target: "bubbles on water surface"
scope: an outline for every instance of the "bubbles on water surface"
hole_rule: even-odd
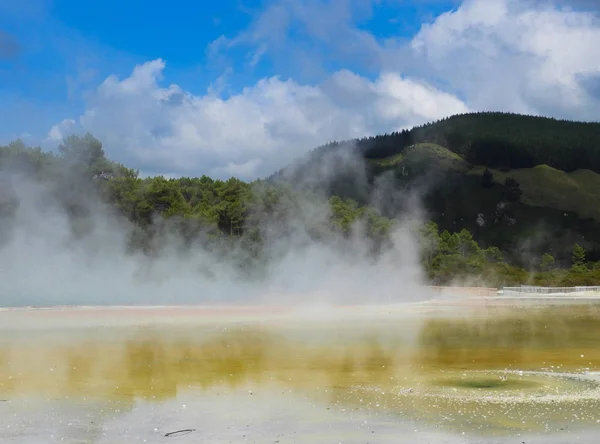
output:
[[[360,405],[385,411],[405,418],[409,417],[427,424],[457,430],[474,430],[484,433],[504,434],[528,431],[548,432],[600,423],[600,375],[591,373],[558,373],[539,371],[502,370],[498,371],[464,370],[460,371],[431,372],[428,376],[414,375],[414,379],[405,379],[402,384],[390,390],[368,385],[353,386],[344,401],[354,404],[353,399],[358,398]]]

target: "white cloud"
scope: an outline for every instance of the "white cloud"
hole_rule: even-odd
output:
[[[441,15],[432,23],[423,27],[410,44],[414,52],[426,61],[426,66],[463,94],[468,104],[477,109],[493,109],[551,115],[586,120],[596,118],[600,109],[598,98],[590,95],[586,81],[600,75],[600,21],[592,12],[575,11],[546,4],[529,3],[515,0],[466,0],[458,10]]]
[[[427,22],[410,42],[401,37],[382,38],[367,32],[359,20],[379,14],[380,1],[279,0],[270,4],[248,29],[228,41],[230,45],[251,45],[252,49],[261,48],[261,58],[270,57],[276,66],[288,64],[299,71],[293,60],[299,60],[307,51],[314,60],[334,60],[355,66],[359,64],[371,72],[393,71],[438,82],[446,91],[464,99],[471,108],[482,110],[502,110],[587,120],[596,119],[599,111],[600,69],[600,22],[597,12],[589,9],[594,4],[587,0],[465,0],[458,7]],[[393,0],[382,8],[386,19]],[[270,20],[274,16],[281,20]],[[398,35],[403,34],[399,26]]]
[[[79,119],[80,126],[102,140],[108,156],[146,172],[170,175],[193,175],[208,174],[220,177],[238,176],[248,179],[268,175],[300,155],[322,143],[398,129],[466,110],[465,105],[453,96],[443,93],[420,81],[403,78],[394,73],[385,73],[373,82],[348,71],[339,71],[320,85],[302,85],[292,80],[283,80],[276,77],[266,78],[226,99],[209,90],[206,95],[197,96],[184,91],[176,85],[161,86],[159,82],[166,64],[161,60],[155,60],[135,67],[130,76],[122,80],[112,76],[106,79],[87,100],[87,110]],[[74,121],[66,120],[52,128],[48,136],[51,140],[61,138],[65,129],[73,127]]]
[[[72,119],[65,119],[57,124],[52,126],[48,133],[47,137],[47,141],[53,144],[59,143],[67,136],[77,131],[78,126],[76,121]]]
[[[250,45],[246,63],[255,65],[265,58],[308,61],[306,47],[320,48],[310,62],[317,64],[326,53],[340,61],[358,61],[379,74],[373,80],[346,69],[321,77],[321,82],[302,83],[297,76],[287,79],[277,76],[265,78],[224,99],[221,93],[222,85],[208,89],[205,95],[194,95],[175,85],[161,85],[165,62],[159,59],[137,66],[128,78],[109,77],[86,98],[86,112],[77,120],[80,126],[103,140],[108,156],[150,174],[236,176],[248,179],[267,175],[316,146],[329,141],[392,131],[470,110],[499,110],[587,120],[596,118],[600,109],[600,22],[594,14],[557,7],[545,2],[510,0],[465,0],[461,6],[424,25],[410,42],[392,38],[383,41],[356,26],[356,20],[375,13],[368,0],[335,2],[282,0],[270,5],[247,30],[232,38],[221,37],[208,49],[214,59],[235,46]],[[57,138],[74,126],[70,119],[52,128],[48,138]],[[291,27],[309,38],[290,39]]]

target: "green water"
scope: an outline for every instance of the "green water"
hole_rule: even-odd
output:
[[[489,308],[439,314],[399,316],[374,320],[308,320],[280,319],[267,322],[215,320],[177,326],[153,324],[104,328],[45,329],[4,332],[0,341],[0,399],[15,403],[34,399],[77,402],[81,405],[104,402],[104,412],[126,412],[142,405],[157,406],[189,395],[205,401],[214,397],[240,407],[249,400],[247,411],[266,409],[277,396],[292,396],[307,402],[310,420],[316,423],[331,414],[378,418],[445,431],[509,437],[517,433],[547,433],[599,427],[600,418],[600,356],[600,310],[592,306],[563,307]]]

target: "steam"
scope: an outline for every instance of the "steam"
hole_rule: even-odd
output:
[[[244,242],[243,238],[226,250],[211,247],[206,244],[186,244],[168,219],[162,222],[167,233],[158,254],[150,256],[128,251],[128,240],[137,227],[119,217],[93,193],[86,194],[85,207],[76,209],[86,215],[74,225],[73,219],[49,188],[48,182],[40,182],[31,171],[0,170],[0,180],[13,199],[12,216],[2,218],[0,229],[0,268],[2,275],[0,306],[242,304],[271,303],[298,305],[308,304],[389,303],[423,299],[423,288],[418,246],[413,226],[420,221],[418,210],[406,212],[392,230],[389,248],[376,257],[371,253],[365,226],[356,223],[348,239],[337,237],[324,241],[315,239],[314,228],[328,223],[331,213],[325,196],[317,193],[301,201],[279,221],[272,221],[259,213],[261,235],[264,241],[263,256],[267,259],[259,275],[248,275],[239,265],[250,264],[253,259],[239,246]],[[342,151],[336,150],[336,162],[323,162],[321,171],[303,179],[315,186],[335,176]],[[348,150],[343,174],[358,178],[357,186],[365,186],[364,163],[358,161],[353,150]],[[76,174],[63,171],[58,190],[65,193],[82,186]]]

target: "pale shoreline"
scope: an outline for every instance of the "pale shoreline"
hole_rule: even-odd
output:
[[[411,311],[425,308],[462,307],[481,307],[503,305],[539,304],[543,305],[569,303],[587,303],[600,302],[600,295],[575,295],[571,296],[563,295],[483,296],[475,296],[453,295],[449,294],[443,297],[419,301],[386,303],[344,305],[340,304],[274,305],[261,304],[233,305],[104,305],[67,305],[45,306],[14,306],[0,307],[0,313],[14,312],[29,313],[61,313],[84,314],[88,312],[98,315],[103,314],[109,314],[113,315],[142,313],[151,314],[227,315],[242,314],[269,315],[298,313],[315,311],[349,313],[378,311],[383,312],[395,312],[399,310],[407,310]]]
[[[466,314],[465,310],[472,313],[483,312],[491,308],[583,304],[600,304],[600,295],[591,293],[579,295],[569,294],[545,295],[541,294],[499,295],[496,288],[482,287],[430,287],[422,287],[429,298],[418,301],[344,305],[327,303],[295,304],[243,304],[153,305],[74,305],[0,307],[0,327],[9,328],[17,326],[21,321],[30,326],[39,321],[78,322],[104,325],[134,322],[155,323],[245,321],[259,322],[264,321],[326,319],[335,320],[386,319],[426,316],[441,314]]]
[[[96,315],[104,311],[112,314],[142,312],[148,313],[152,312],[173,313],[184,312],[188,313],[192,311],[196,314],[277,314],[289,313],[311,309],[326,309],[338,311],[349,311],[392,310],[430,306],[458,306],[507,305],[525,303],[559,303],[600,301],[600,293],[585,292],[575,293],[556,293],[548,294],[524,293],[516,295],[500,294],[497,288],[485,287],[454,287],[424,286],[423,291],[430,297],[418,300],[377,303],[353,304],[315,303],[307,304],[270,304],[260,303],[234,304],[180,304],[146,305],[142,304],[128,305],[58,305],[0,306],[0,313],[9,311],[46,312],[76,312],[93,311]]]

